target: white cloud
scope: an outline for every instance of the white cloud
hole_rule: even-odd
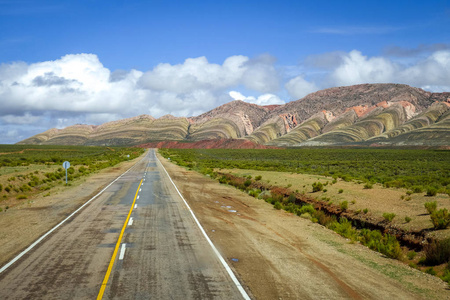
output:
[[[249,96],[248,97],[236,91],[229,91],[229,96],[235,100],[240,100],[251,103],[259,105],[269,105],[280,104],[284,104],[286,103],[277,96],[273,94],[264,94],[257,97]]]
[[[356,50],[349,52],[333,52],[312,56],[306,59],[304,64],[297,67],[295,72],[286,72],[290,68],[275,65],[275,58],[269,55],[264,55],[254,58],[238,55],[229,57],[221,64],[211,63],[204,57],[190,58],[179,64],[161,64],[145,72],[137,70],[117,70],[112,72],[102,64],[95,54],[70,54],[55,60],[29,64],[22,62],[6,63],[0,64],[0,125],[1,129],[0,142],[11,142],[12,136],[1,140],[8,130],[18,130],[17,141],[52,127],[64,127],[78,123],[97,124],[141,114],[149,114],[157,118],[168,113],[177,116],[195,116],[234,99],[238,99],[260,105],[283,104],[282,95],[296,100],[321,88],[364,83],[390,82],[403,83],[437,92],[450,91],[450,49],[443,49],[433,52],[426,57],[409,58],[407,63],[380,56],[369,57]],[[243,90],[260,96],[245,96],[235,90]]]
[[[424,59],[418,59],[414,62],[407,65],[400,64],[384,57],[367,57],[357,50],[353,50],[347,54],[342,54],[342,60],[340,64],[334,68],[328,76],[326,85],[331,86],[339,86],[366,83],[402,83],[438,92],[445,91],[450,91],[450,50],[446,50],[436,51]],[[331,53],[334,58],[336,53]]]
[[[315,85],[315,83],[307,81],[302,77],[304,76],[297,76],[286,83],[285,86],[286,89],[292,98],[296,100],[300,99],[309,94],[318,90],[320,89]]]
[[[332,72],[331,77],[333,81],[337,85],[350,85],[362,83],[389,83],[396,79],[395,75],[398,70],[397,66],[389,60],[382,57],[374,57],[368,58],[367,56],[363,56],[361,52],[354,50],[344,56],[341,64]]]

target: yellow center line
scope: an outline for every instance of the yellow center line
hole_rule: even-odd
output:
[[[110,274],[112,270],[116,256],[120,247],[121,241],[129,220],[136,201],[140,187],[143,181],[142,179],[136,191],[136,193],[134,199],[127,217],[125,221],[120,234],[117,242],[110,262],[106,273],[100,289],[99,293],[97,297],[97,300],[101,300],[102,298],[108,282]]]

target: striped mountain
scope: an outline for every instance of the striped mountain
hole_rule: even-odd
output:
[[[104,145],[137,145],[165,141],[193,142],[205,140],[223,140],[230,139],[251,142],[255,144],[283,147],[349,145],[450,146],[450,93],[432,93],[402,84],[363,84],[353,86],[339,87],[322,90],[308,95],[300,100],[290,102],[284,105],[260,106],[237,100],[223,105],[196,117],[175,117],[167,115],[158,119],[146,115],[110,122],[100,125],[75,125],[62,129],[52,129],[24,140],[20,144]]]

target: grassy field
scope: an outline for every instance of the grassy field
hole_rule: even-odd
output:
[[[346,181],[362,181],[370,184],[379,183],[385,187],[408,188],[414,193],[428,192],[432,193],[450,193],[450,151],[426,150],[345,149],[276,149],[254,150],[202,149],[161,149],[160,151],[164,156],[169,157],[180,165],[201,170],[202,168],[217,169],[248,169],[270,171],[289,172],[303,174],[314,174],[336,178],[340,178]]]
[[[82,177],[105,168],[113,166],[123,161],[135,158],[143,153],[144,149],[136,148],[114,147],[59,146],[12,145],[0,145],[0,211],[6,210],[13,206],[25,201],[35,194],[40,193],[44,193],[49,194],[54,186],[65,184],[65,170],[62,166],[64,161],[70,161],[71,167],[67,170],[69,184]]]

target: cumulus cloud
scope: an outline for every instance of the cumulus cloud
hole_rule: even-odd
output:
[[[284,104],[279,95],[288,95],[295,100],[322,88],[363,83],[391,82],[403,83],[437,92],[450,91],[450,50],[441,46],[426,47],[426,49],[441,49],[405,62],[382,56],[367,56],[356,50],[349,52],[334,52],[311,56],[293,72],[286,72],[287,67],[276,66],[276,59],[268,54],[252,58],[240,55],[230,56],[221,64],[209,62],[206,57],[190,58],[179,64],[160,64],[148,71],[130,70],[110,70],[103,65],[95,54],[70,54],[55,60],[30,64],[18,62],[0,64],[0,142],[12,142],[11,132],[17,132],[15,142],[53,127],[60,128],[79,123],[97,124],[147,113],[157,118],[168,113],[177,116],[195,116],[234,99],[262,105]],[[256,96],[246,96],[238,92],[243,90]]]
[[[398,67],[392,62],[382,57],[373,57],[369,58],[365,56],[359,51],[354,50],[344,56],[341,64],[332,72],[331,77],[333,81],[338,85],[350,85],[369,82],[372,83],[384,83],[391,82],[395,79],[394,75],[398,71]]]
[[[318,90],[319,90],[315,83],[305,80],[303,76],[301,75],[300,75],[288,81],[285,85],[285,87],[291,97],[296,100],[302,98],[308,94],[309,94]]]
[[[372,57],[364,56],[360,51],[354,50],[346,54],[342,54],[341,63],[333,69],[327,76],[326,81],[328,86],[339,86],[366,83],[402,83],[434,91],[450,91],[450,86],[450,50],[443,50],[434,52],[424,59],[418,59],[412,63],[404,65],[384,57]],[[332,56],[336,56],[333,52]]]
[[[29,64],[18,62],[0,65],[0,97],[2,108],[0,112],[0,125],[32,125],[44,122],[47,126],[60,128],[77,123],[99,124],[109,121],[134,116],[145,113],[157,117],[167,114],[178,116],[190,116],[200,114],[230,100],[228,91],[233,88],[243,88],[265,94],[253,101],[264,103],[272,101],[279,103],[280,99],[272,94],[269,98],[267,93],[279,88],[278,75],[274,65],[275,59],[267,55],[254,58],[238,55],[229,57],[221,64],[209,63],[206,57],[190,58],[179,64],[161,64],[145,72],[137,70],[121,70],[111,71],[103,65],[95,54],[70,54],[55,60]]]
[[[277,96],[278,95],[270,94],[263,94],[257,97],[251,96],[245,96],[239,92],[235,91],[230,91],[229,94],[230,97],[235,100],[240,100],[251,103],[259,105],[267,105],[280,104],[284,104],[286,103]]]

